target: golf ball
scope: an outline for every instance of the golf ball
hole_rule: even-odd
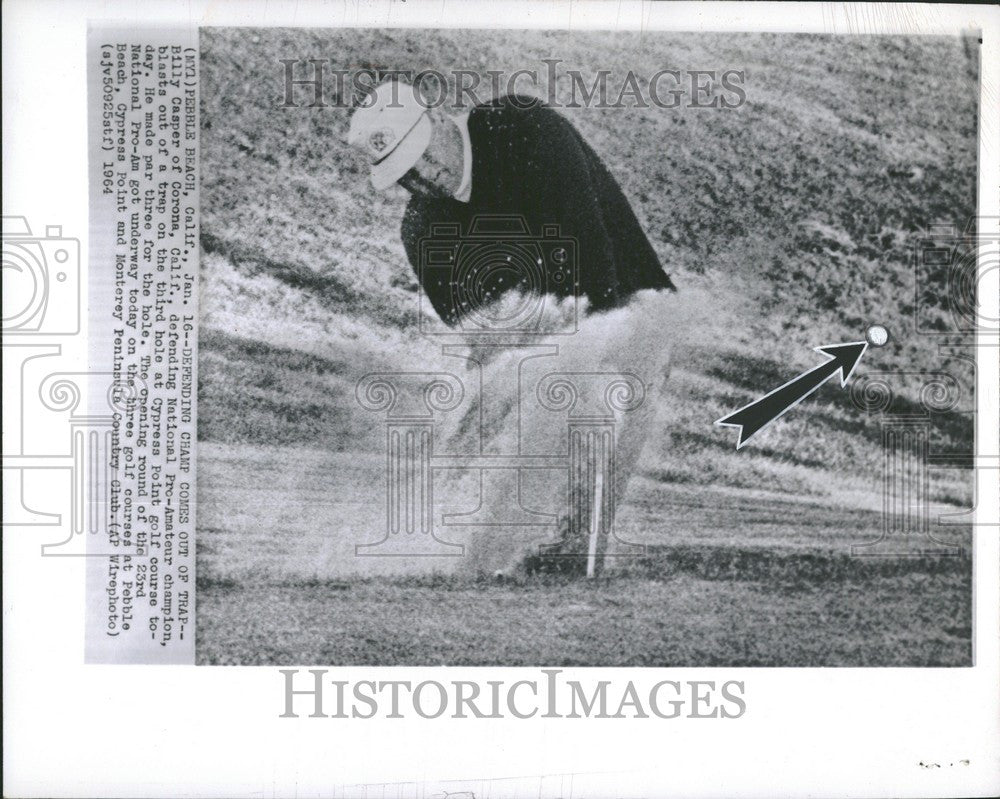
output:
[[[882,347],[887,343],[889,336],[888,329],[881,325],[871,325],[866,332],[866,339],[871,346],[878,347]]]

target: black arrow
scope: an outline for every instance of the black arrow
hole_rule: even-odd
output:
[[[716,425],[740,427],[740,436],[736,448],[740,449],[758,432],[809,396],[839,370],[841,374],[841,386],[845,386],[868,345],[866,341],[816,347],[814,350],[830,356],[829,360],[789,381],[761,398],[716,421]]]

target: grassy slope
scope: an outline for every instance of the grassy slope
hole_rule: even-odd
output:
[[[947,369],[968,385],[972,374],[957,361],[943,362],[932,341],[912,335],[915,288],[910,256],[915,234],[939,219],[962,225],[974,212],[975,117],[967,54],[960,40],[868,39],[848,42],[813,36],[618,36],[608,40],[585,35],[369,32],[203,31],[203,242],[206,254],[200,436],[205,440],[292,443],[316,438],[348,447],[360,421],[351,417],[342,394],[390,342],[414,346],[415,287],[397,235],[405,194],[370,192],[364,167],[342,145],[349,116],[343,109],[277,109],[281,77],[277,58],[334,55],[341,64],[511,70],[557,54],[566,68],[607,65],[619,79],[627,65],[646,75],[664,66],[745,66],[749,102],[738,110],[657,109],[565,110],[618,176],[669,271],[676,275],[693,308],[690,346],[680,350],[670,446],[696,460],[731,449],[732,433],[706,423],[815,362],[814,345],[858,338],[870,322],[883,322],[895,334],[888,348],[868,354],[860,372]],[[761,439],[773,460],[862,469],[875,462],[863,452],[877,437],[877,420],[863,418],[833,386]],[[952,412],[940,419],[938,449],[970,449],[969,419]],[[915,378],[900,377],[901,402],[915,406]],[[249,395],[234,402],[232,384],[246,384]],[[326,361],[295,357],[301,349]],[[972,408],[967,395],[956,412]]]
[[[564,68],[612,67],[614,85],[629,67],[646,76],[661,68],[746,68],[748,103],[738,110],[584,109],[565,112],[607,162],[630,198],[664,264],[680,286],[689,321],[687,342],[678,350],[663,428],[652,433],[641,486],[630,512],[645,525],[666,525],[674,543],[772,546],[747,532],[747,509],[771,507],[775,497],[805,498],[830,511],[829,528],[849,507],[879,508],[879,421],[856,410],[841,389],[831,385],[759,437],[759,445],[735,454],[732,431],[713,428],[710,422],[817,362],[812,345],[857,339],[869,322],[882,322],[895,334],[888,348],[869,352],[858,372],[912,373],[895,379],[897,413],[919,409],[916,371],[943,370],[954,374],[964,390],[957,407],[935,416],[935,451],[966,452],[971,449],[971,370],[959,360],[943,360],[932,340],[913,334],[917,290],[910,258],[917,233],[936,220],[961,225],[974,213],[976,119],[970,55],[961,41],[929,38],[844,40],[810,36],[557,35],[526,33],[231,31],[203,31],[203,284],[199,411],[199,439],[240,448],[305,445],[322,451],[359,449],[373,422],[353,401],[354,383],[367,371],[396,368],[426,356],[428,347],[415,336],[416,289],[397,234],[406,195],[370,192],[366,169],[342,145],[349,117],[340,109],[278,109],[281,57],[333,57],[343,66],[497,69],[509,71],[560,56]],[[206,606],[245,614],[271,600],[268,588],[250,597],[225,581],[239,560],[216,557],[212,549],[227,539],[205,534],[199,540]],[[678,494],[705,484],[727,492],[744,515],[722,514],[714,530],[676,520]],[[971,505],[968,471],[935,471],[933,500]],[[309,572],[280,560],[258,577],[289,587]],[[931,290],[931,326],[945,329],[947,299]],[[968,580],[951,575],[941,602],[960,602]],[[202,638],[224,648],[225,637],[207,612]],[[860,645],[867,633],[840,613],[847,641]],[[967,644],[958,640],[941,663],[960,660]],[[227,519],[226,488],[219,488],[218,517]],[[754,607],[737,587],[729,602]],[[469,602],[493,600],[470,589]],[[939,629],[952,610],[935,616]]]

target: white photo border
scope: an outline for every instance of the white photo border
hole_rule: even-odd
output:
[[[613,782],[624,796],[989,796],[1000,792],[1000,635],[1000,484],[995,470],[978,470],[974,589],[975,666],[949,669],[662,669],[663,679],[744,680],[748,711],[740,720],[398,719],[282,719],[282,677],[277,668],[85,666],[83,660],[84,559],[40,558],[37,538],[15,528],[3,535],[5,794],[12,796],[331,796],[342,785],[571,773],[581,775],[574,796],[599,795],[592,787]],[[132,25],[599,29],[939,34],[982,30],[979,217],[1000,217],[1000,91],[1000,15],[994,6],[860,4],[561,2],[245,2],[15,2],[3,7],[3,203],[5,212],[56,223],[80,239],[83,276],[88,264],[86,37],[88,24],[111,22]],[[1000,348],[978,347],[976,455],[996,457],[1000,437]],[[343,680],[425,678],[429,669],[347,668]],[[516,680],[529,670],[450,668],[446,678]],[[989,318],[999,318],[1000,276],[995,270],[980,286]],[[587,679],[623,679],[627,669],[586,669]],[[78,346],[74,356],[86,370],[86,348]]]

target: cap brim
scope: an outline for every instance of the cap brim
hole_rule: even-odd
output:
[[[425,151],[431,140],[433,126],[427,114],[423,114],[413,127],[388,156],[371,166],[371,182],[376,190],[383,190],[394,183],[415,165]]]

